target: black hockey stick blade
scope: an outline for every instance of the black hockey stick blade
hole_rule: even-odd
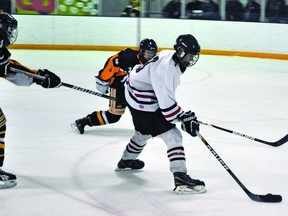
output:
[[[260,202],[274,203],[278,203],[282,201],[282,197],[281,195],[277,195],[269,193],[266,195],[257,195],[250,192],[249,194],[248,192],[248,195],[252,200]]]
[[[255,140],[256,141],[261,142],[266,144],[268,145],[272,145],[270,146],[276,147],[280,146],[284,144],[288,141],[288,133],[287,135],[280,139],[280,140],[273,142],[269,142],[257,139],[256,137]]]
[[[251,200],[259,202],[274,203],[278,203],[282,201],[282,196],[280,195],[274,195],[270,193],[269,193],[266,195],[258,195],[253,193],[249,191],[237,177],[228,166],[216,152],[211,146],[197,130],[196,133],[197,135],[203,143],[209,150],[214,156],[218,161],[232,177],[238,184],[249,197]]]
[[[249,139],[253,141],[259,142],[265,144],[275,147],[278,147],[284,144],[288,141],[288,134],[279,140],[274,142],[265,141],[248,135],[238,132],[234,131],[224,128],[220,127],[216,125],[206,123],[199,121],[199,123],[204,125],[208,126],[224,131],[241,137]]]

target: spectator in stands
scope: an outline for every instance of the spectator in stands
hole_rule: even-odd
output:
[[[267,0],[266,9],[266,16],[268,20],[268,22],[275,23],[285,22],[285,0]]]
[[[141,8],[140,4],[140,0],[130,0],[130,1],[129,5],[127,5],[121,14],[121,16],[128,17],[140,17]]]
[[[203,19],[210,20],[219,20],[220,18],[219,5],[213,0],[207,0],[207,1],[203,3]]]
[[[0,11],[1,11],[11,14],[12,10],[11,0],[0,0]]]
[[[288,23],[288,1],[285,7],[285,22]]]
[[[231,21],[241,21],[243,20],[243,16],[244,8],[242,3],[237,0],[228,0],[226,4],[226,10],[225,8],[226,16],[226,20]]]
[[[260,15],[261,7],[259,3],[254,0],[248,0],[248,1],[245,7],[244,12],[243,20],[246,21],[255,22],[259,22],[260,20]]]
[[[162,11],[163,13],[163,17],[168,18],[180,18],[181,16],[181,4],[180,0],[171,0],[171,1],[167,3],[165,7],[164,7]]]
[[[204,7],[202,6],[204,6],[202,1],[196,0],[192,0],[192,1],[186,4],[186,9],[185,7],[187,17],[190,19],[203,19],[203,11]]]

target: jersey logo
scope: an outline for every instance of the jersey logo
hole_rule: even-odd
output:
[[[129,67],[127,72],[130,73],[132,71],[132,67]]]

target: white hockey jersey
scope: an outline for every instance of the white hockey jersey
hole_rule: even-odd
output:
[[[125,96],[128,104],[135,109],[148,112],[152,112],[160,108],[163,115],[169,122],[176,122],[179,115],[183,113],[183,111],[177,103],[175,96],[176,89],[180,82],[180,77],[182,73],[178,64],[176,64],[172,57],[176,51],[168,50],[163,50],[156,56],[147,63],[143,65],[136,65],[130,73],[125,85]]]

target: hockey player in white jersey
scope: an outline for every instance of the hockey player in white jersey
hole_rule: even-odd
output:
[[[117,166],[116,171],[142,169],[144,166],[144,161],[137,159],[149,139],[156,136],[161,138],[167,145],[167,156],[170,162],[170,171],[173,173],[175,185],[174,191],[178,194],[206,193],[205,182],[191,178],[187,173],[184,148],[182,144],[182,136],[180,131],[174,123],[181,122],[181,128],[192,136],[196,136],[196,130],[199,131],[199,123],[194,113],[190,111],[184,112],[175,97],[175,92],[177,87],[180,83],[180,76],[185,72],[186,68],[194,65],[198,61],[200,50],[200,46],[194,36],[190,34],[185,34],[178,37],[174,46],[175,51],[169,50],[164,50],[144,65],[136,65],[131,72],[127,80],[125,87],[125,97],[132,116],[135,132],[123,153],[122,157]]]

